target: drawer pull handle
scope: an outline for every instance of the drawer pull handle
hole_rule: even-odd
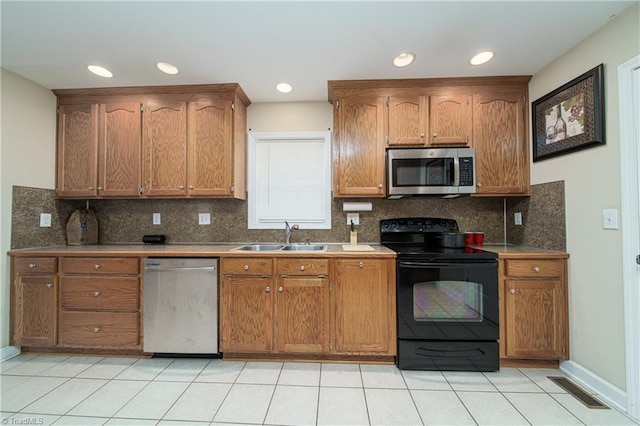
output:
[[[101,267],[100,266],[99,264],[94,264],[94,269],[97,270]]]
[[[513,294],[517,293],[516,292],[516,290],[512,288],[511,290],[510,288],[510,293]]]
[[[537,273],[540,272],[540,267],[536,267],[538,266],[534,267],[533,266],[533,270]]]
[[[100,296],[101,292],[100,291],[96,291],[93,293],[94,297],[96,297]]]
[[[267,293],[271,291],[271,289],[268,285],[265,290],[266,290]]]
[[[359,262],[359,267],[362,268],[364,267],[364,263],[363,262]]]
[[[93,331],[94,333],[98,333],[101,329],[100,327],[94,327]]]
[[[51,283],[47,283],[46,286],[48,288],[52,288],[53,286],[53,284]]]
[[[279,292],[283,292],[283,290],[284,290],[282,286],[281,285],[278,289]]]
[[[305,266],[303,264],[301,267],[300,265],[300,270],[303,271],[305,270]]]
[[[246,272],[247,271],[249,270],[249,265],[244,265],[243,268]]]
[[[30,263],[29,265],[29,269],[30,268],[32,269],[36,267],[36,264],[34,263]]]

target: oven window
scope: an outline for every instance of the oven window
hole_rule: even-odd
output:
[[[442,321],[463,320],[469,322],[481,322],[483,318],[482,293],[482,285],[477,283],[464,281],[427,281],[413,284],[413,315],[415,321]]]
[[[393,186],[400,187],[427,186],[451,186],[454,181],[454,169],[453,158],[443,158],[431,159],[421,158],[419,159],[394,159],[392,162],[392,174]]]

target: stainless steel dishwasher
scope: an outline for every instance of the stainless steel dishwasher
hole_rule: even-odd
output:
[[[144,333],[143,348],[145,352],[156,353],[187,354],[218,354],[218,290],[217,281],[218,259],[210,258],[147,258],[144,263],[143,303]]]

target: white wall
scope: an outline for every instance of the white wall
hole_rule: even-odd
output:
[[[567,243],[567,250],[570,254],[569,267],[569,302],[571,360],[622,390],[626,389],[622,267],[622,230],[604,230],[602,226],[602,209],[620,209],[621,197],[620,157],[617,80],[617,66],[640,53],[640,5],[636,3],[595,33],[548,66],[534,75],[529,85],[529,97],[533,101],[596,66],[604,62],[606,145],[534,163],[531,170],[532,184],[565,180]]]
[[[17,185],[44,188],[54,188],[55,180],[56,99],[51,91],[33,82],[1,68],[1,106],[0,173],[0,299],[0,347],[9,345],[9,294],[10,282],[7,252],[10,248],[11,234],[12,186]]]

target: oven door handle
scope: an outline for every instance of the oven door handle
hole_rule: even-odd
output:
[[[417,262],[401,261],[397,264],[399,268],[417,269],[448,268],[458,268],[462,265],[466,267],[472,266],[475,268],[495,268],[497,262],[493,261],[483,263],[479,263],[476,261],[471,262],[459,261],[456,260],[446,263]]]

